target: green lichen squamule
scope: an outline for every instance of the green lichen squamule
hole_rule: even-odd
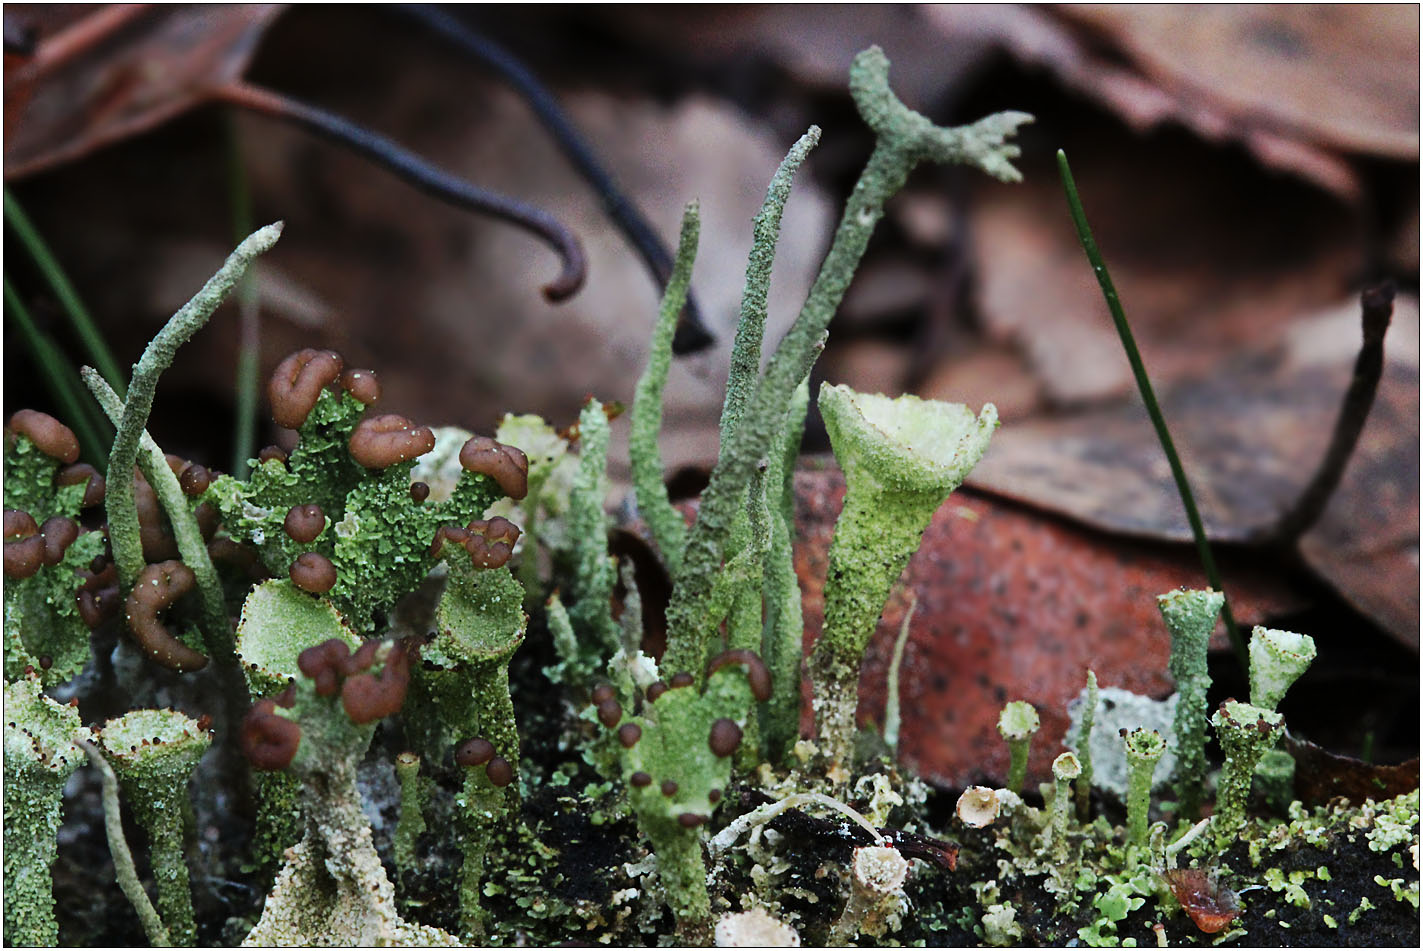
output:
[[[173,710],[136,710],[107,722],[98,734],[110,765],[118,776],[125,798],[148,837],[150,860],[157,888],[157,908],[173,942],[184,947],[196,943],[196,932],[188,870],[185,860],[183,816],[187,808],[187,782],[211,743],[211,737],[195,720]]]
[[[819,404],[836,458],[845,474],[846,494],[829,551],[825,591],[825,623],[810,659],[815,712],[823,748],[834,761],[845,761],[852,743],[860,666],[892,587],[918,546],[934,513],[980,459],[997,424],[996,409],[988,403],[977,417],[965,406],[921,399],[910,394],[896,398],[857,393],[847,387],[826,385],[821,388]]]
[[[1207,710],[1207,693],[1210,683],[1207,661],[1209,640],[1224,602],[1224,596],[1217,591],[1180,589],[1158,597],[1159,607],[1171,636],[1170,673],[1175,681],[1179,697],[1175,711],[1173,740],[1177,759],[1176,792],[1181,817],[1194,820],[1198,816],[1206,766],[1205,753]]]
[[[4,685],[4,939],[11,946],[56,946],[59,937],[54,912],[52,868],[57,854],[57,838],[61,817],[61,800],[65,781],[84,760],[84,753],[71,739],[82,729],[77,709],[59,704],[41,694],[39,682],[31,677]]]

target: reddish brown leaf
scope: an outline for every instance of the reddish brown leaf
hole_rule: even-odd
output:
[[[1240,915],[1237,897],[1233,891],[1219,886],[1214,872],[1199,868],[1165,869],[1160,874],[1195,925],[1204,933],[1213,934],[1221,932]]]
[[[1162,697],[1173,690],[1166,672],[1170,643],[1156,607],[1156,595],[1180,586],[1202,584],[1194,551],[1187,546],[1151,545],[1111,538],[1023,510],[1014,505],[960,490],[938,511],[901,583],[918,598],[901,675],[901,758],[928,779],[957,788],[987,779],[996,784],[1007,773],[1008,753],[995,725],[1006,700],[1027,699],[1039,712],[1043,726],[1034,742],[1030,774],[1045,779],[1067,728],[1066,703],[1080,691],[1088,666],[1096,670],[1100,683]],[[835,468],[797,474],[797,569],[804,593],[807,642],[818,636],[823,619],[822,589],[829,543],[843,497],[843,478]],[[1245,623],[1285,609],[1296,600],[1279,582],[1270,580],[1259,567],[1227,563],[1228,588],[1237,617]],[[908,600],[904,590],[892,597],[870,649],[861,683],[861,716],[877,721],[882,717],[887,661]]]
[[[277,4],[227,5],[179,5],[149,8],[120,5],[104,7],[44,39],[30,60],[6,71],[4,173],[7,181],[79,157],[122,138],[141,133],[204,101],[214,88],[242,76],[265,29],[284,7]]]

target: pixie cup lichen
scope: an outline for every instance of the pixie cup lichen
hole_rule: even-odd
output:
[[[1068,835],[1069,820],[1074,808],[1073,803],[1072,783],[1081,775],[1081,765],[1075,754],[1065,751],[1053,760],[1052,769],[1054,781],[1054,793],[1049,830],[1049,835],[1055,859],[1060,863],[1067,863],[1072,855]]]
[[[1221,705],[1211,720],[1225,756],[1217,791],[1216,811],[1212,820],[1213,831],[1218,842],[1231,842],[1243,822],[1255,769],[1263,755],[1273,747],[1283,727],[1283,718],[1277,713],[1252,705],[1230,700]]]
[[[1316,657],[1315,644],[1311,636],[1257,626],[1253,630],[1248,649],[1249,657],[1250,701],[1253,705],[1269,710],[1275,711],[1287,691],[1309,666]]]
[[[998,721],[998,730],[1010,748],[1010,764],[1006,788],[1014,792],[1020,792],[1025,781],[1031,738],[1039,729],[1040,719],[1036,709],[1027,701],[1011,701],[1003,708]]]
[[[1125,747],[1128,770],[1128,813],[1127,826],[1129,843],[1135,845],[1146,844],[1150,799],[1155,768],[1166,749],[1165,741],[1156,730],[1138,729],[1127,733],[1124,729],[1122,735]]]
[[[86,756],[72,739],[81,728],[78,711],[44,696],[35,677],[6,684],[4,691],[4,939],[11,946],[54,946],[59,938],[54,912],[52,868],[57,852],[57,838],[61,817],[61,799],[65,782]]]
[[[856,392],[844,386],[825,385],[818,400],[834,451],[846,478],[846,495],[830,548],[825,591],[825,624],[811,656],[814,706],[823,748],[833,762],[847,761],[855,727],[854,719],[860,664],[892,588],[919,543],[935,511],[961,483],[981,457],[997,424],[996,408],[988,403],[977,417],[963,405],[921,399],[911,395],[895,398]]]
[[[211,743],[211,737],[198,721],[172,710],[137,710],[107,722],[99,733],[108,761],[118,777],[126,800],[148,836],[150,860],[157,888],[157,909],[175,945],[191,945],[197,940],[188,870],[184,858],[183,814],[187,808],[187,782]]]
[[[1224,595],[1212,590],[1180,590],[1159,596],[1159,608],[1170,633],[1171,647],[1169,670],[1176,684],[1179,696],[1174,719],[1174,742],[1177,759],[1177,797],[1182,817],[1193,819],[1197,816],[1205,777],[1205,730],[1207,715],[1207,693],[1210,683],[1207,661],[1209,640],[1224,602]]]

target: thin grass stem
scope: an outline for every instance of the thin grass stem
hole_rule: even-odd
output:
[[[1192,532],[1199,557],[1210,586],[1224,594],[1224,587],[1188,480],[1163,416],[1116,290],[1087,220],[1065,152],[1059,148],[1057,160],[1072,218],[1079,238],[1103,293],[1149,416],[1167,459]],[[1222,616],[1234,651],[1243,668],[1248,668],[1248,657],[1245,644],[1232,615],[1228,598],[1223,605]]]
[[[257,261],[240,278],[236,293],[240,324],[235,377],[235,400],[231,471],[235,478],[246,479],[250,471],[249,461],[256,453],[260,383],[260,303],[255,271]],[[234,117],[228,116],[228,188],[234,240],[239,242],[254,230],[251,195],[240,147],[240,133]]]
[[[93,364],[122,398],[126,393],[126,378],[80,297],[47,245],[12,194],[6,189],[4,193],[4,215],[6,221],[34,261],[55,294]]]
[[[101,427],[91,415],[91,406],[77,384],[78,375],[53,340],[36,325],[27,308],[6,277],[3,284],[5,317],[16,329],[39,366],[42,379],[51,396],[80,441],[83,457],[92,464],[100,467],[106,462],[113,431]]]

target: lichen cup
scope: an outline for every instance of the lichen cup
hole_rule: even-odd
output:
[[[823,750],[833,763],[846,762],[852,744],[860,664],[891,589],[915,550],[935,511],[960,484],[982,456],[998,420],[995,406],[987,403],[977,418],[966,406],[923,399],[910,395],[895,398],[856,392],[844,386],[826,385],[820,391],[819,404],[834,451],[847,480],[846,496],[831,545],[825,591],[825,624],[811,657],[815,712]]]

